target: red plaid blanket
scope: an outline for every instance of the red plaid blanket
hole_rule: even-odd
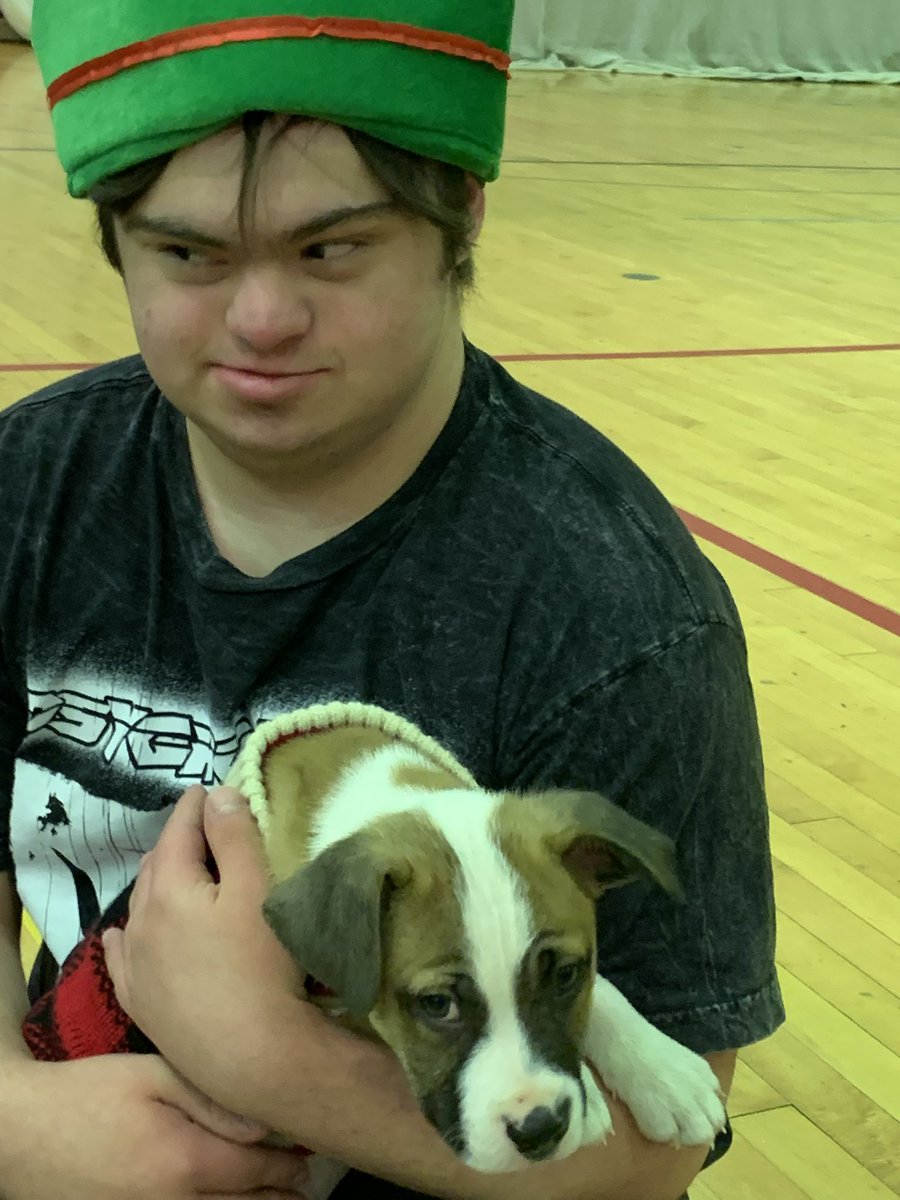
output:
[[[155,1047],[118,1004],[113,985],[107,970],[101,937],[105,928],[122,927],[127,923],[130,885],[112,904],[65,960],[56,984],[34,1003],[22,1026],[23,1035],[35,1059],[43,1061],[61,1061],[117,1053],[156,1053]]]

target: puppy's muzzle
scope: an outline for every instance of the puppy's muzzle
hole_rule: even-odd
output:
[[[534,1107],[521,1122],[505,1121],[507,1135],[521,1154],[530,1161],[535,1162],[549,1158],[557,1148],[568,1130],[572,1107],[570,1098],[565,1098],[552,1108],[545,1106]]]

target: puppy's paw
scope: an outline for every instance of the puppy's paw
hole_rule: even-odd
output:
[[[581,1080],[585,1090],[585,1112],[583,1134],[583,1145],[606,1141],[612,1129],[612,1118],[606,1100],[589,1067],[583,1063],[581,1069]]]
[[[725,1124],[726,1114],[722,1095],[717,1078],[705,1059],[648,1025],[640,1045],[604,1064],[603,1078],[608,1087],[627,1105],[641,1131],[649,1140],[681,1146],[711,1145]]]

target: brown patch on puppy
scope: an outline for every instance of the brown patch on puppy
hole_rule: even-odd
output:
[[[540,950],[553,952],[561,962],[589,961],[590,966],[577,997],[569,1010],[569,1034],[574,1044],[580,1046],[588,1018],[594,973],[596,969],[594,904],[565,868],[557,843],[565,817],[541,796],[505,796],[495,813],[496,837],[502,852],[516,871],[531,911]],[[526,976],[535,982],[535,965],[531,954],[523,967]]]
[[[336,992],[352,1011],[343,1023],[360,1030],[363,1017],[400,1058],[417,1096],[424,1097],[459,1068],[461,1030],[454,1036],[421,1020],[420,996],[453,990],[468,969],[458,893],[459,863],[448,842],[423,813],[392,814],[327,848],[274,888],[264,907],[269,924],[302,967]]]
[[[468,787],[465,783],[445,769],[434,765],[419,764],[410,762],[396,766],[392,773],[392,780],[398,787],[419,789],[431,792],[454,790]]]
[[[520,1003],[528,993],[540,1025],[541,990],[550,984],[540,978],[556,968],[547,964],[563,965],[588,959],[591,970],[581,972],[580,990],[570,1006],[569,1029],[574,1042],[580,1046],[588,1015],[596,963],[595,901],[605,889],[648,875],[672,893],[678,890],[672,841],[594,793],[560,792],[506,795],[495,813],[495,828],[499,846],[518,874],[532,912],[538,936],[520,977]]]
[[[267,833],[267,854],[275,881],[286,879],[306,860],[311,827],[311,818],[325,796],[333,790],[348,767],[363,754],[370,754],[393,742],[389,736],[377,729],[346,727],[295,736],[271,748],[263,761],[263,778],[265,793],[269,800],[269,827]]]
[[[416,1095],[421,1097],[458,1067],[457,1041],[420,1020],[419,997],[454,991],[459,977],[470,972],[460,906],[460,866],[454,850],[424,814],[408,813],[378,821],[377,831],[384,855],[404,861],[405,884],[394,891],[384,908],[382,920],[382,973],[378,999],[369,1017],[372,1026],[397,1055],[406,1070]]]
[[[523,803],[529,814],[525,819],[521,814],[513,821],[526,819],[531,827],[542,829],[549,850],[561,857],[563,864],[583,891],[595,900],[609,887],[619,886],[642,877],[650,878],[673,895],[680,896],[674,843],[668,837],[639,820],[598,793],[559,790],[522,796],[509,794],[500,809],[505,821]]]

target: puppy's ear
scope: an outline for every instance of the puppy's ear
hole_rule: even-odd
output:
[[[276,935],[305,971],[335,992],[354,1016],[366,1016],[376,1003],[380,988],[382,965],[381,927],[383,910],[391,884],[388,866],[379,862],[370,838],[362,831],[333,844],[273,889],[263,907],[265,917]]]
[[[675,846],[671,839],[632,816],[600,794],[570,791],[554,791],[542,795],[541,800],[552,806],[559,817],[558,829],[549,839],[552,847],[580,887],[592,898],[597,898],[608,888],[622,885],[647,876],[679,899],[682,894],[677,876]]]

